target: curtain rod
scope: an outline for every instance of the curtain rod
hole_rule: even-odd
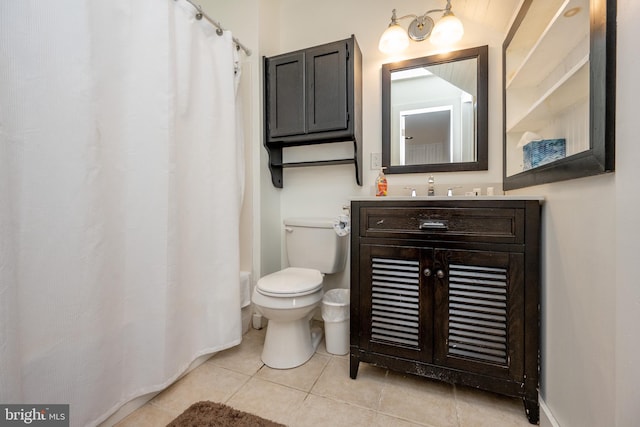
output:
[[[213,25],[217,28],[217,34],[222,36],[222,32],[226,30],[221,26],[221,24],[211,18],[206,14],[202,11],[202,7],[196,4],[191,0],[185,0],[193,6],[197,11],[195,16],[197,20],[201,20],[203,17]],[[236,38],[232,37],[233,41],[237,47],[243,50],[247,56],[251,56],[251,50],[245,46]]]

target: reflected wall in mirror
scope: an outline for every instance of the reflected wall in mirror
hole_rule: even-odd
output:
[[[504,186],[505,190],[597,174],[613,170],[615,101],[615,0],[556,0],[540,1],[524,0],[503,45],[504,123]]]
[[[387,173],[409,173],[478,170],[486,170],[488,165],[487,134],[487,102],[488,46],[484,46],[382,65],[382,161]]]

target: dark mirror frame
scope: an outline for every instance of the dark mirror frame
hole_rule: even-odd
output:
[[[382,166],[386,168],[384,173],[391,174],[437,172],[475,171],[488,169],[488,45],[449,52],[382,65]],[[458,61],[477,58],[477,91],[478,89],[476,112],[476,161],[468,162],[410,165],[391,165],[391,143],[390,139],[391,119],[390,115],[391,111],[390,101],[391,97],[391,72]]]
[[[509,190],[606,173],[615,171],[615,127],[616,63],[616,24],[617,4],[616,0],[590,0],[590,71],[589,75],[590,95],[589,103],[590,125],[589,149],[556,161],[507,177],[507,163],[506,112],[508,107],[506,103],[506,77],[505,73],[506,51],[533,0],[525,0],[503,44],[503,121],[504,131],[503,160],[503,190]]]

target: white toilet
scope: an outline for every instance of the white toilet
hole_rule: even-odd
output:
[[[257,311],[269,320],[261,359],[270,368],[287,369],[301,365],[311,358],[322,338],[321,328],[311,330],[310,322],[315,310],[321,303],[323,296],[323,275],[343,271],[345,265],[348,245],[348,235],[339,236],[334,229],[334,219],[324,218],[293,218],[284,220],[286,251],[290,267],[265,276],[258,280],[251,298]]]

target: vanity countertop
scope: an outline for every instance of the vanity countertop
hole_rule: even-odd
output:
[[[358,196],[350,198],[353,201],[379,201],[383,202],[406,201],[471,201],[475,200],[479,201],[506,200],[511,200],[515,201],[524,200],[538,200],[541,204],[544,200],[544,196],[510,195],[499,195],[497,196],[419,196],[415,197],[405,196],[384,196],[380,197],[376,196]]]

